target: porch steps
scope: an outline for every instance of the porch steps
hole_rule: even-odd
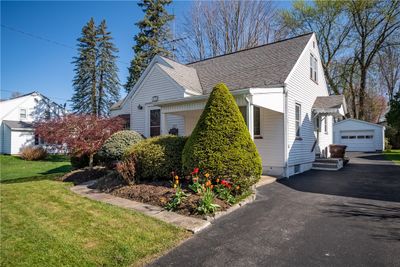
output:
[[[343,167],[343,160],[338,158],[316,158],[312,166],[312,169],[317,170],[337,171]]]

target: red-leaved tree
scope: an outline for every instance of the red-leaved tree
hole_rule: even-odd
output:
[[[123,129],[124,120],[120,118],[103,118],[90,115],[69,115],[62,117],[40,122],[35,125],[35,134],[39,135],[46,143],[58,146],[64,146],[66,145],[71,154],[78,156],[85,154],[89,155],[89,167],[93,167],[93,156],[101,147],[106,140],[114,133]]]

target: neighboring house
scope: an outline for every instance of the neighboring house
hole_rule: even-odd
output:
[[[153,59],[131,91],[124,100],[113,106],[111,115],[129,117],[131,129],[143,134],[147,137],[176,132],[180,135],[190,135],[196,124],[214,86],[221,82],[225,83],[231,91],[244,117],[252,137],[262,158],[264,173],[281,177],[285,177],[311,169],[316,156],[328,156],[328,147],[332,142],[332,125],[334,116],[341,117],[347,112],[343,97],[329,97],[315,34],[311,33],[293,38],[232,53],[184,65],[163,57],[157,56]]]
[[[28,94],[23,95],[7,100],[2,100],[0,103],[0,125],[1,123],[0,142],[1,154],[19,154],[23,147],[31,145],[37,145],[41,142],[40,138],[34,135],[33,123],[38,120],[44,119],[48,119],[65,114],[65,109],[51,100],[37,92],[33,92]]]
[[[353,119],[347,119],[338,122],[334,124],[334,143],[339,144],[346,145],[347,147],[346,151],[358,151],[369,152],[382,151],[386,148],[384,147],[385,141],[385,127],[382,125],[371,123],[365,121]]]

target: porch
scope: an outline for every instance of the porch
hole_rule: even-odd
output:
[[[246,122],[251,137],[255,143],[262,159],[263,165],[263,173],[276,176],[283,175],[285,164],[284,136],[285,131],[284,126],[285,95],[283,91],[283,87],[277,87],[275,88],[256,88],[232,91],[232,93]],[[207,102],[209,95],[202,95],[200,96],[191,96],[186,98],[164,101],[153,104],[160,108],[161,134],[167,134],[171,132],[167,120],[167,116],[178,116],[184,119],[184,131],[183,135],[190,135],[197,123]]]

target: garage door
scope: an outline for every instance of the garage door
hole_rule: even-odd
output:
[[[341,131],[340,134],[340,143],[347,146],[347,151],[359,151],[368,152],[375,151],[374,136],[374,131],[369,131],[365,130],[367,131]]]

